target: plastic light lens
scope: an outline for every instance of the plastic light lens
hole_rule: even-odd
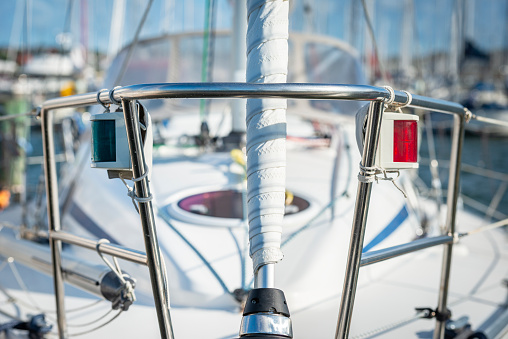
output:
[[[411,120],[394,120],[394,141],[393,158],[393,162],[417,162],[417,148],[418,142],[417,125],[417,121]]]
[[[97,120],[92,122],[91,126],[92,136],[92,146],[91,144],[92,161],[97,162],[112,162],[116,161],[116,145],[115,124],[115,120]]]

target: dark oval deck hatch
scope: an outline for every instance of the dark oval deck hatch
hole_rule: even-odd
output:
[[[213,191],[201,193],[186,197],[182,199],[178,202],[178,206],[182,209],[188,212],[200,215],[223,218],[243,219],[243,196],[242,192],[235,190],[222,190],[220,191]],[[285,214],[287,215],[294,214],[307,209],[310,205],[308,201],[298,196],[294,196],[291,204],[286,206]]]

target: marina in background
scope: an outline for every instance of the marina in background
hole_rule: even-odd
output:
[[[268,332],[288,338],[304,336],[330,337],[336,323],[336,337],[368,338],[410,335],[427,338],[481,338],[492,332],[505,339],[508,307],[488,293],[501,294],[508,282],[504,265],[508,230],[494,238],[488,230],[475,246],[468,236],[508,221],[508,0],[480,1],[347,0],[291,1],[289,7],[288,72],[271,74],[281,56],[261,58],[259,74],[238,62],[247,55],[253,59],[256,48],[245,50],[245,40],[236,36],[238,2],[223,0],[72,1],[35,2],[28,0],[0,4],[0,16],[10,13],[8,37],[0,37],[0,271],[11,269],[0,281],[5,302],[0,302],[0,335],[12,314],[1,306],[16,308],[18,321],[29,313],[18,311],[18,291],[42,301],[55,291],[56,314],[42,310],[36,335],[68,337],[63,300],[63,280],[86,291],[64,288],[73,307],[93,296],[107,299],[118,312],[102,325],[85,313],[90,333],[106,326],[102,335],[121,333],[132,318],[152,323],[150,329],[136,329],[131,332],[174,338],[168,306],[170,294],[176,333],[188,338],[204,333],[223,338],[237,337],[240,316],[240,338],[260,330],[249,319],[267,317],[281,326]],[[383,113],[387,109],[418,115],[419,122],[418,169],[383,168],[374,156]],[[250,100],[249,111],[289,96],[287,125],[278,114],[287,107],[272,109],[277,118],[245,118],[245,101],[223,99],[234,90]],[[285,309],[258,310],[256,290],[275,286],[284,289],[292,315]],[[436,245],[443,245],[442,272],[438,272],[437,249],[424,252],[420,273],[415,254],[370,268],[370,264]],[[45,18],[61,21],[59,31],[39,32],[40,14],[53,5],[59,8]],[[28,293],[21,280],[34,281],[39,273],[30,266],[35,256],[42,271],[54,275]],[[400,305],[381,315],[379,309],[393,291],[400,291]],[[262,28],[247,35],[247,45],[260,43],[255,34],[275,34]],[[466,119],[464,144],[456,134],[458,117]],[[264,147],[278,154],[277,167],[263,157]],[[120,266],[105,259],[106,253],[131,261]],[[285,215],[277,235],[271,215]],[[448,294],[451,265],[461,281],[453,280]],[[345,253],[351,219],[353,223],[347,261]],[[211,320],[208,331],[190,325]],[[435,332],[421,320],[435,317]],[[273,97],[268,101],[257,101],[256,91]],[[261,152],[253,152],[252,142],[262,140]],[[258,217],[253,214],[268,208],[270,218]],[[130,167],[119,166],[118,157],[124,156]],[[139,229],[140,218],[144,239],[135,239]],[[358,278],[359,267],[368,266],[366,274]],[[283,206],[268,206],[276,196]],[[399,269],[408,265],[412,273],[402,274]],[[15,266],[24,265],[20,279]],[[284,133],[284,150],[277,144]],[[89,259],[90,248],[100,256]],[[261,130],[268,125],[275,136]],[[344,277],[342,295],[337,284]],[[112,120],[116,132],[107,129]]]

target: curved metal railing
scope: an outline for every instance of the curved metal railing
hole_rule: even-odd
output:
[[[66,334],[62,270],[60,266],[62,241],[89,248],[93,246],[88,241],[61,231],[53,134],[53,111],[57,109],[98,104],[98,98],[103,104],[113,103],[123,106],[132,163],[135,177],[141,177],[144,172],[144,156],[139,137],[134,100],[143,99],[190,98],[267,98],[350,100],[371,101],[367,124],[365,142],[361,164],[362,169],[373,166],[376,152],[380,126],[386,102],[391,96],[387,89],[370,86],[348,85],[308,84],[191,83],[161,83],[157,84],[143,84],[121,87],[108,92],[82,94],[46,100],[40,108],[43,134],[43,143],[50,244],[52,255],[59,335],[63,339]],[[432,246],[445,244],[437,313],[446,311],[451,258],[455,229],[456,206],[459,193],[460,164],[464,134],[464,125],[472,116],[464,107],[456,103],[415,95],[411,99],[407,92],[395,91],[392,105],[402,106],[411,101],[409,107],[454,114],[454,124],[450,165],[450,174],[447,204],[446,235],[424,239],[378,251],[362,254],[363,239],[372,183],[359,181],[348,259],[337,328],[336,337],[344,338],[348,336],[358,277],[360,267]],[[169,295],[165,288],[160,251],[158,244],[151,202],[147,199],[139,202],[141,222],[144,230],[146,254],[124,248],[118,248],[112,245],[107,248],[109,254],[140,263],[146,263],[149,268],[161,337],[174,338],[169,310]],[[147,198],[151,195],[148,179],[144,178],[135,183],[140,198]],[[444,336],[444,321],[436,321],[435,338]]]

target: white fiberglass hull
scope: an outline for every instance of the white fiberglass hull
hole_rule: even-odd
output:
[[[167,269],[172,319],[176,338],[232,338],[238,335],[241,318],[242,304],[235,299],[235,291],[252,289],[252,265],[248,256],[245,224],[241,219],[212,217],[188,212],[181,208],[182,199],[198,194],[233,188],[241,191],[244,184],[242,168],[232,160],[228,153],[192,154],[174,150],[167,154],[154,157],[151,186],[155,200],[157,233]],[[288,139],[287,189],[310,204],[305,210],[286,216],[282,247],[285,257],[276,267],[275,286],[284,291],[291,314],[295,338],[332,338],[335,332],[356,194],[358,157],[351,128],[345,124],[339,138],[335,139],[331,147],[317,147],[306,137],[304,125],[297,130],[298,137]],[[415,318],[415,307],[435,307],[438,299],[442,246],[361,268],[351,328],[351,337],[431,338],[435,320]],[[466,315],[475,329],[487,322],[506,300],[506,289],[501,282],[508,277],[508,242],[505,234],[494,230],[461,240],[454,248],[449,303],[454,319]],[[144,250],[140,220],[121,181],[107,179],[106,172],[86,167],[77,178],[75,191],[69,197],[62,224],[65,229],[89,238],[108,238],[113,242],[139,250]],[[407,242],[415,238],[420,223],[408,201],[390,182],[381,182],[373,187],[364,246],[367,250],[375,250]],[[121,261],[121,267],[137,280],[136,289],[137,300],[131,308],[108,325],[82,337],[96,338],[100,337],[157,338],[159,334],[147,268]],[[10,264],[5,264],[0,274],[0,285],[7,285],[7,291],[25,302],[34,300],[44,309],[54,309],[52,279],[27,268],[19,270],[28,289],[34,291],[29,298],[20,286]],[[110,304],[104,301],[98,311],[91,308],[80,313],[69,313],[69,333],[81,333],[81,329],[70,325],[100,319],[85,329],[91,328],[108,320],[115,312],[103,317]],[[97,298],[68,287],[66,306],[68,310],[93,302]],[[460,211],[457,224],[459,233],[482,226],[482,219]],[[71,246],[63,250],[92,262],[102,263],[95,252]],[[17,302],[10,302],[5,298],[4,303],[26,314],[35,311]],[[436,216],[432,202],[420,201],[429,216]],[[330,205],[333,190],[336,201]],[[290,127],[300,122],[289,121]],[[334,167],[338,171],[334,182]]]

